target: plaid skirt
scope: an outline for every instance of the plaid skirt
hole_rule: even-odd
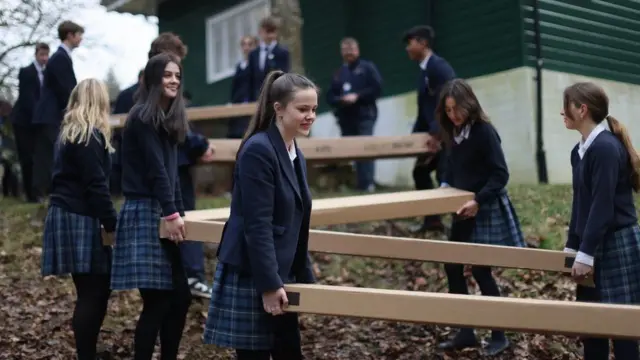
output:
[[[51,205],[46,216],[43,235],[43,246],[41,258],[41,272],[43,276],[81,273],[108,274],[110,267],[111,247],[102,245],[100,225],[99,219],[69,212],[59,207]]]
[[[149,289],[169,290],[173,289],[172,274],[172,266],[169,258],[160,241],[159,234],[159,225],[161,217],[161,210],[157,201],[153,199],[126,199],[119,214],[113,251],[113,259],[111,275],[111,289],[116,290],[123,290],[144,288]]]
[[[272,315],[268,314],[264,309],[261,295],[257,291],[251,277],[239,273],[222,263],[218,263],[215,272],[211,299],[203,339],[204,343],[228,348],[250,350],[267,350],[273,348],[274,336]]]
[[[519,247],[526,247],[518,218],[506,191],[503,191],[500,196],[490,202],[482,204],[474,218],[460,221],[459,224],[465,224],[461,226],[471,225],[474,228],[461,232],[471,235],[465,235],[463,239],[451,239],[455,241],[462,241],[489,245]],[[452,231],[458,221],[454,220]]]
[[[617,231],[600,246],[596,252],[595,257],[596,274],[595,282],[600,293],[600,298],[603,303],[636,305],[640,305],[640,227],[636,224]]]

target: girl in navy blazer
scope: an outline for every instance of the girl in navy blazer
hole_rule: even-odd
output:
[[[98,80],[88,79],[82,81],[72,90],[66,112],[62,122],[60,135],[55,147],[50,201],[43,234],[42,276],[71,274],[76,290],[77,298],[72,320],[78,359],[95,359],[97,338],[106,312],[110,291],[111,248],[102,244],[101,227],[108,233],[114,233],[116,226],[116,213],[107,188],[111,164],[110,154],[113,150],[110,144],[109,99],[106,86]]]
[[[572,270],[573,277],[580,282],[590,275],[594,276],[595,288],[577,285],[577,300],[582,301],[634,305],[640,305],[640,231],[632,193],[640,191],[640,161],[625,127],[609,114],[609,99],[601,87],[589,82],[581,82],[568,87],[564,92],[564,108],[562,113],[566,128],[579,131],[582,137],[571,153],[571,162],[573,170],[573,202],[567,243],[564,251],[577,253]],[[583,339],[585,360],[609,360],[609,339]],[[614,354],[617,360],[635,360],[640,358],[637,341],[613,339]]]
[[[475,193],[475,197],[460,208],[454,216],[450,236],[450,241],[468,242],[491,245],[524,247],[525,245],[518,218],[513,207],[506,190],[509,174],[498,133],[489,121],[472,89],[467,82],[461,79],[454,79],[443,86],[436,114],[441,128],[443,141],[449,149],[443,184]],[[500,296],[500,292],[492,273],[491,266],[473,266],[470,271],[477,282],[482,294],[486,296]],[[462,264],[446,264],[445,269],[447,276],[450,293],[461,294],[469,294]],[[454,338],[439,345],[442,350],[451,350],[478,345],[473,328],[462,328]],[[491,357],[503,351],[510,345],[503,331],[494,330],[485,351]]]
[[[230,213],[218,251],[218,261],[204,337],[204,343],[236,349],[238,359],[291,360],[302,359],[297,313],[283,313],[289,303],[283,286],[287,283],[313,283],[314,278],[308,253],[308,240],[311,211],[311,196],[306,179],[306,162],[294,139],[298,136],[307,136],[316,117],[317,101],[317,88],[311,81],[301,75],[274,71],[268,75],[259,97],[259,107],[240,146],[234,171],[234,187]]]
[[[148,360],[152,358],[156,339],[160,335],[162,360],[176,359],[188,309],[191,299],[178,243],[184,239],[184,214],[178,176],[177,144],[185,139],[187,128],[186,112],[182,93],[180,60],[174,54],[162,53],[150,58],[146,66],[136,105],[130,111],[123,130],[121,148],[122,188],[125,201],[119,214],[114,251],[112,275],[112,286],[113,290],[139,289],[143,302],[143,308],[135,331],[134,348],[135,360]],[[163,232],[167,238],[159,238],[159,223],[163,220]]]

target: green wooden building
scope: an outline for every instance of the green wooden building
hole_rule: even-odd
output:
[[[640,2],[629,0],[401,0],[298,0],[304,21],[302,28],[303,63],[307,75],[318,83],[321,88],[326,88],[332,75],[340,65],[339,40],[346,36],[355,37],[360,43],[362,56],[377,63],[384,80],[383,99],[379,100],[380,116],[375,130],[378,135],[408,134],[415,116],[415,88],[417,81],[417,65],[408,59],[401,39],[405,29],[417,24],[431,24],[436,31],[435,50],[450,62],[459,76],[470,80],[483,106],[500,132],[510,168],[512,182],[536,182],[545,168],[550,182],[570,182],[569,152],[578,139],[577,135],[566,130],[559,115],[562,105],[562,89],[575,81],[589,79],[604,86],[611,99],[611,113],[625,122],[640,111],[640,102],[633,100],[640,96]],[[177,32],[189,46],[189,54],[185,61],[185,81],[197,105],[223,104],[228,101],[231,75],[240,55],[238,46],[241,35],[257,33],[257,22],[270,11],[270,0],[102,0],[103,5],[112,10],[158,16],[160,30]],[[409,183],[411,160],[378,161],[377,181],[398,184]],[[325,112],[314,126],[315,136],[336,136],[337,130],[326,107],[320,109]],[[640,130],[628,123],[634,136],[640,140]],[[536,63],[542,66],[541,82],[536,75]],[[546,158],[546,164],[538,165],[538,158]]]

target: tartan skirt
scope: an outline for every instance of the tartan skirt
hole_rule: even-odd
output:
[[[272,316],[264,310],[261,296],[254,286],[253,279],[249,276],[241,274],[228,266],[219,262],[216,267],[210,304],[203,339],[204,343],[228,348],[248,350],[267,350],[272,348],[274,341],[273,321]]]
[[[526,247],[518,218],[506,191],[504,191],[495,200],[481,205],[475,217],[475,224],[470,238],[470,242],[481,244],[502,246],[521,247]]]
[[[616,231],[612,237],[607,238],[597,250],[595,256],[595,264],[596,268],[595,277],[595,282],[600,293],[601,302],[615,304],[640,305],[640,226],[634,225]]]
[[[113,260],[111,274],[111,286],[112,290],[145,289],[173,290],[171,261],[161,244],[159,236],[159,225],[161,217],[161,210],[158,202],[154,199],[126,199],[119,213],[113,250]]]
[[[41,272],[43,276],[81,273],[108,274],[110,267],[111,247],[102,245],[101,229],[99,219],[70,212],[51,204],[48,209],[44,227],[41,261]]]

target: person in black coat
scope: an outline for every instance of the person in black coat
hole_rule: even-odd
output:
[[[18,156],[22,173],[22,183],[27,202],[36,202],[37,200],[33,192],[33,160],[35,141],[35,130],[32,124],[33,117],[33,113],[40,95],[44,80],[44,69],[49,57],[50,48],[48,44],[44,43],[37,43],[35,50],[35,60],[29,65],[20,69],[18,74],[19,86],[18,98],[15,104],[11,117],[14,135],[16,143]]]
[[[250,89],[251,83],[250,78],[251,74],[249,70],[248,62],[249,54],[256,48],[256,38],[249,36],[244,36],[241,40],[241,49],[243,54],[243,58],[236,66],[235,72],[232,79],[230,103],[235,104],[247,103],[251,100]],[[227,137],[234,139],[242,139],[250,120],[250,116],[244,116],[242,117],[234,117],[229,120]]]
[[[256,101],[258,97],[263,82],[266,77],[271,71],[278,70],[285,72],[290,71],[290,55],[288,49],[284,46],[279,44],[277,40],[278,32],[278,23],[276,19],[271,17],[267,17],[261,21],[259,30],[260,44],[249,55],[248,59],[249,77],[250,84],[249,86],[250,102]]]
[[[564,106],[562,114],[566,128],[578,131],[582,136],[571,152],[571,161],[573,172],[573,202],[565,252],[575,253],[576,257],[572,269],[572,275],[576,281],[581,282],[588,276],[593,276],[595,287],[577,285],[576,301],[640,306],[640,231],[633,193],[640,192],[640,159],[634,147],[627,130],[619,121],[609,114],[609,99],[602,88],[592,82],[579,82],[564,89]],[[610,340],[601,338],[585,338],[583,342],[585,360],[608,360],[610,356]],[[640,359],[638,340],[612,339],[615,360]]]
[[[116,231],[116,212],[108,190],[108,182],[111,165],[110,153],[113,149],[110,144],[109,98],[106,86],[98,80],[88,79],[80,82],[71,94],[68,110],[63,120],[60,137],[55,147],[51,195],[44,228],[41,272],[43,276],[71,274],[76,290],[77,298],[71,322],[76,342],[78,360],[92,360],[96,358],[96,344],[102,323],[106,313],[110,291],[111,247],[102,243],[102,229],[111,236]]]
[[[447,61],[433,52],[432,46],[435,35],[433,29],[429,26],[416,26],[407,31],[404,37],[407,52],[411,60],[418,62],[420,69],[418,80],[418,101],[417,118],[412,131],[414,133],[426,133],[430,135],[430,141],[439,143],[439,126],[434,115],[442,86],[457,75]],[[445,171],[446,155],[442,150],[436,150],[417,157],[413,171],[413,177],[417,191],[436,188],[431,177],[432,172],[436,171],[436,178],[439,184]],[[439,215],[426,216],[421,225],[411,230],[415,232],[434,231],[441,231],[445,229]]]
[[[229,216],[219,247],[212,296],[203,339],[205,343],[235,349],[238,360],[302,360],[301,340],[297,314],[283,311],[289,302],[283,285],[289,283],[311,283],[315,281],[308,249],[309,231],[312,203],[311,195],[307,181],[307,171],[304,157],[294,138],[307,136],[316,117],[317,101],[317,88],[311,81],[301,75],[274,71],[268,75],[260,97],[258,111],[249,126],[248,135],[240,144],[234,170],[235,182]]]
[[[50,58],[44,71],[44,81],[40,97],[35,110],[32,122],[35,128],[35,142],[33,162],[33,195],[41,201],[48,195],[50,185],[53,157],[53,148],[58,135],[64,112],[71,93],[77,82],[72,63],[71,52],[81,44],[84,31],[83,27],[71,21],[63,21],[58,28],[58,36],[62,43],[55,53]]]

